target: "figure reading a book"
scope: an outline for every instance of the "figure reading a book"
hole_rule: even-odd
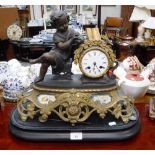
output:
[[[66,12],[62,11],[57,11],[59,12],[53,12],[50,17],[51,23],[52,28],[55,28],[56,30],[55,34],[53,36],[53,40],[55,44],[55,48],[48,52],[43,54],[39,58],[31,60],[30,61],[31,64],[40,63],[42,64],[40,70],[40,74],[38,78],[34,80],[36,81],[34,82],[38,82],[43,80],[47,71],[48,67],[51,66],[51,67],[59,72],[63,71],[65,64],[70,58],[72,54],[73,56],[72,49],[73,46],[77,48],[82,42],[83,44],[83,37],[80,36],[78,32],[75,31],[75,30],[68,27],[69,21],[69,17]]]

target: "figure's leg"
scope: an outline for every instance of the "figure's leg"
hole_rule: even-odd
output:
[[[49,53],[45,53],[38,58],[34,59],[30,59],[29,61],[31,64],[40,63],[47,63],[48,57],[51,55]]]
[[[31,64],[40,63],[41,61],[41,57],[43,56],[38,57],[40,58],[34,59],[30,59],[29,62]]]
[[[44,63],[41,65],[39,77],[36,78],[34,82],[38,82],[43,80],[45,76],[49,66],[51,66],[47,63]]]

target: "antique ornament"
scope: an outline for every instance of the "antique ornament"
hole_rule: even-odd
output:
[[[90,88],[72,88],[70,89],[38,87],[37,85],[33,85],[32,91],[26,93],[19,97],[18,104],[17,108],[20,116],[21,120],[26,121],[29,119],[34,119],[37,115],[39,122],[45,122],[54,114],[58,115],[60,119],[66,122],[70,122],[73,126],[77,123],[84,122],[95,112],[102,118],[106,117],[107,113],[111,113],[115,118],[120,119],[125,123],[128,123],[133,113],[133,107],[132,100],[126,96],[119,96],[117,90],[117,85],[107,87],[103,87],[97,88],[98,87]],[[110,67],[112,67],[115,60],[115,56],[112,49],[106,44],[105,44],[101,40],[97,41],[88,41],[81,45],[75,52],[74,60],[76,64],[79,63],[80,68],[84,75],[91,78],[98,78],[104,76]]]
[[[117,93],[116,88],[115,86],[110,88],[98,89],[67,89],[69,90],[63,89],[54,89],[40,88],[36,86],[33,86],[33,91],[27,92],[21,96],[19,98],[18,102],[18,106],[17,106],[20,117],[23,121],[27,121],[27,119],[33,119],[37,116],[39,121],[41,122],[45,122],[54,114],[58,115],[60,119],[61,119],[66,122],[70,122],[73,126],[77,123],[83,122],[87,120],[91,115],[92,113],[97,112],[100,117],[104,119],[105,118],[107,113],[109,112],[113,115],[118,119],[121,118],[124,123],[128,123],[129,120],[132,115],[133,111],[133,107],[132,100],[131,100],[124,96],[118,96]]]
[[[113,63],[115,59],[115,56],[112,50],[109,46],[105,44],[100,40],[98,41],[88,41],[81,45],[75,52],[74,60],[75,64],[79,64],[80,69],[82,73],[86,76],[90,78],[99,78],[105,75],[110,67],[112,67]]]
[[[140,124],[137,120],[138,116],[137,112],[134,106],[132,97],[123,96],[117,89],[116,81],[112,71],[117,67],[116,56],[110,44],[106,44],[106,38],[101,39],[98,28],[94,29],[89,30],[89,38],[84,43],[82,42],[74,52],[74,64],[81,70],[80,74],[71,74],[71,63],[64,65],[65,72],[60,72],[59,67],[51,74],[44,76],[50,64],[53,68],[51,69],[56,69],[58,63],[54,63],[54,67],[51,62],[54,58],[58,59],[59,54],[45,57],[41,57],[39,60],[42,64],[40,70],[41,74],[39,76],[30,87],[30,89],[18,95],[17,104],[17,109],[13,110],[10,126],[10,131],[15,135],[22,138],[36,140],[59,140],[63,139],[68,140],[72,140],[72,135],[80,131],[83,138],[79,140],[91,140],[95,139],[102,140],[106,139],[110,140],[122,139],[119,135],[123,134],[125,138],[134,135],[138,131]],[[63,24],[67,21],[64,17],[64,22],[58,22]],[[60,57],[59,64],[61,64],[62,59]],[[32,60],[32,64],[38,62]],[[49,64],[45,64],[47,60]],[[113,123],[113,125],[109,124]]]
[[[12,25],[10,25],[7,30],[7,35],[9,39],[14,40],[19,40],[21,38],[22,34],[22,30],[18,25],[14,24]]]

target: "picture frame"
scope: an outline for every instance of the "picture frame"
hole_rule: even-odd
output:
[[[43,5],[44,14],[47,14],[53,11],[61,10],[61,6],[59,5]]]
[[[67,12],[67,13],[76,14],[77,14],[77,5],[62,5],[61,8],[63,10]]]
[[[40,5],[30,5],[30,14],[31,20],[34,20],[39,19],[43,17],[43,13],[42,6]]]
[[[97,5],[80,5],[79,8],[79,15],[82,14],[88,15],[93,14],[91,15],[96,16],[97,10]]]

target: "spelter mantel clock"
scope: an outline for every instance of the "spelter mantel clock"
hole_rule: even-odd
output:
[[[108,70],[112,67],[115,60],[115,55],[111,47],[101,41],[88,40],[75,51],[74,62],[79,65],[83,75],[70,75],[69,79],[62,75],[46,75],[45,80],[34,84],[31,92],[24,94],[18,99],[17,109],[12,113],[10,129],[11,132],[18,137],[33,140],[70,140],[65,137],[70,137],[70,133],[80,131],[84,140],[120,140],[127,139],[135,135],[140,129],[139,117],[135,109],[131,99],[126,96],[119,96],[117,91],[116,80],[106,75]],[[116,122],[113,127],[108,124],[112,122]]]

